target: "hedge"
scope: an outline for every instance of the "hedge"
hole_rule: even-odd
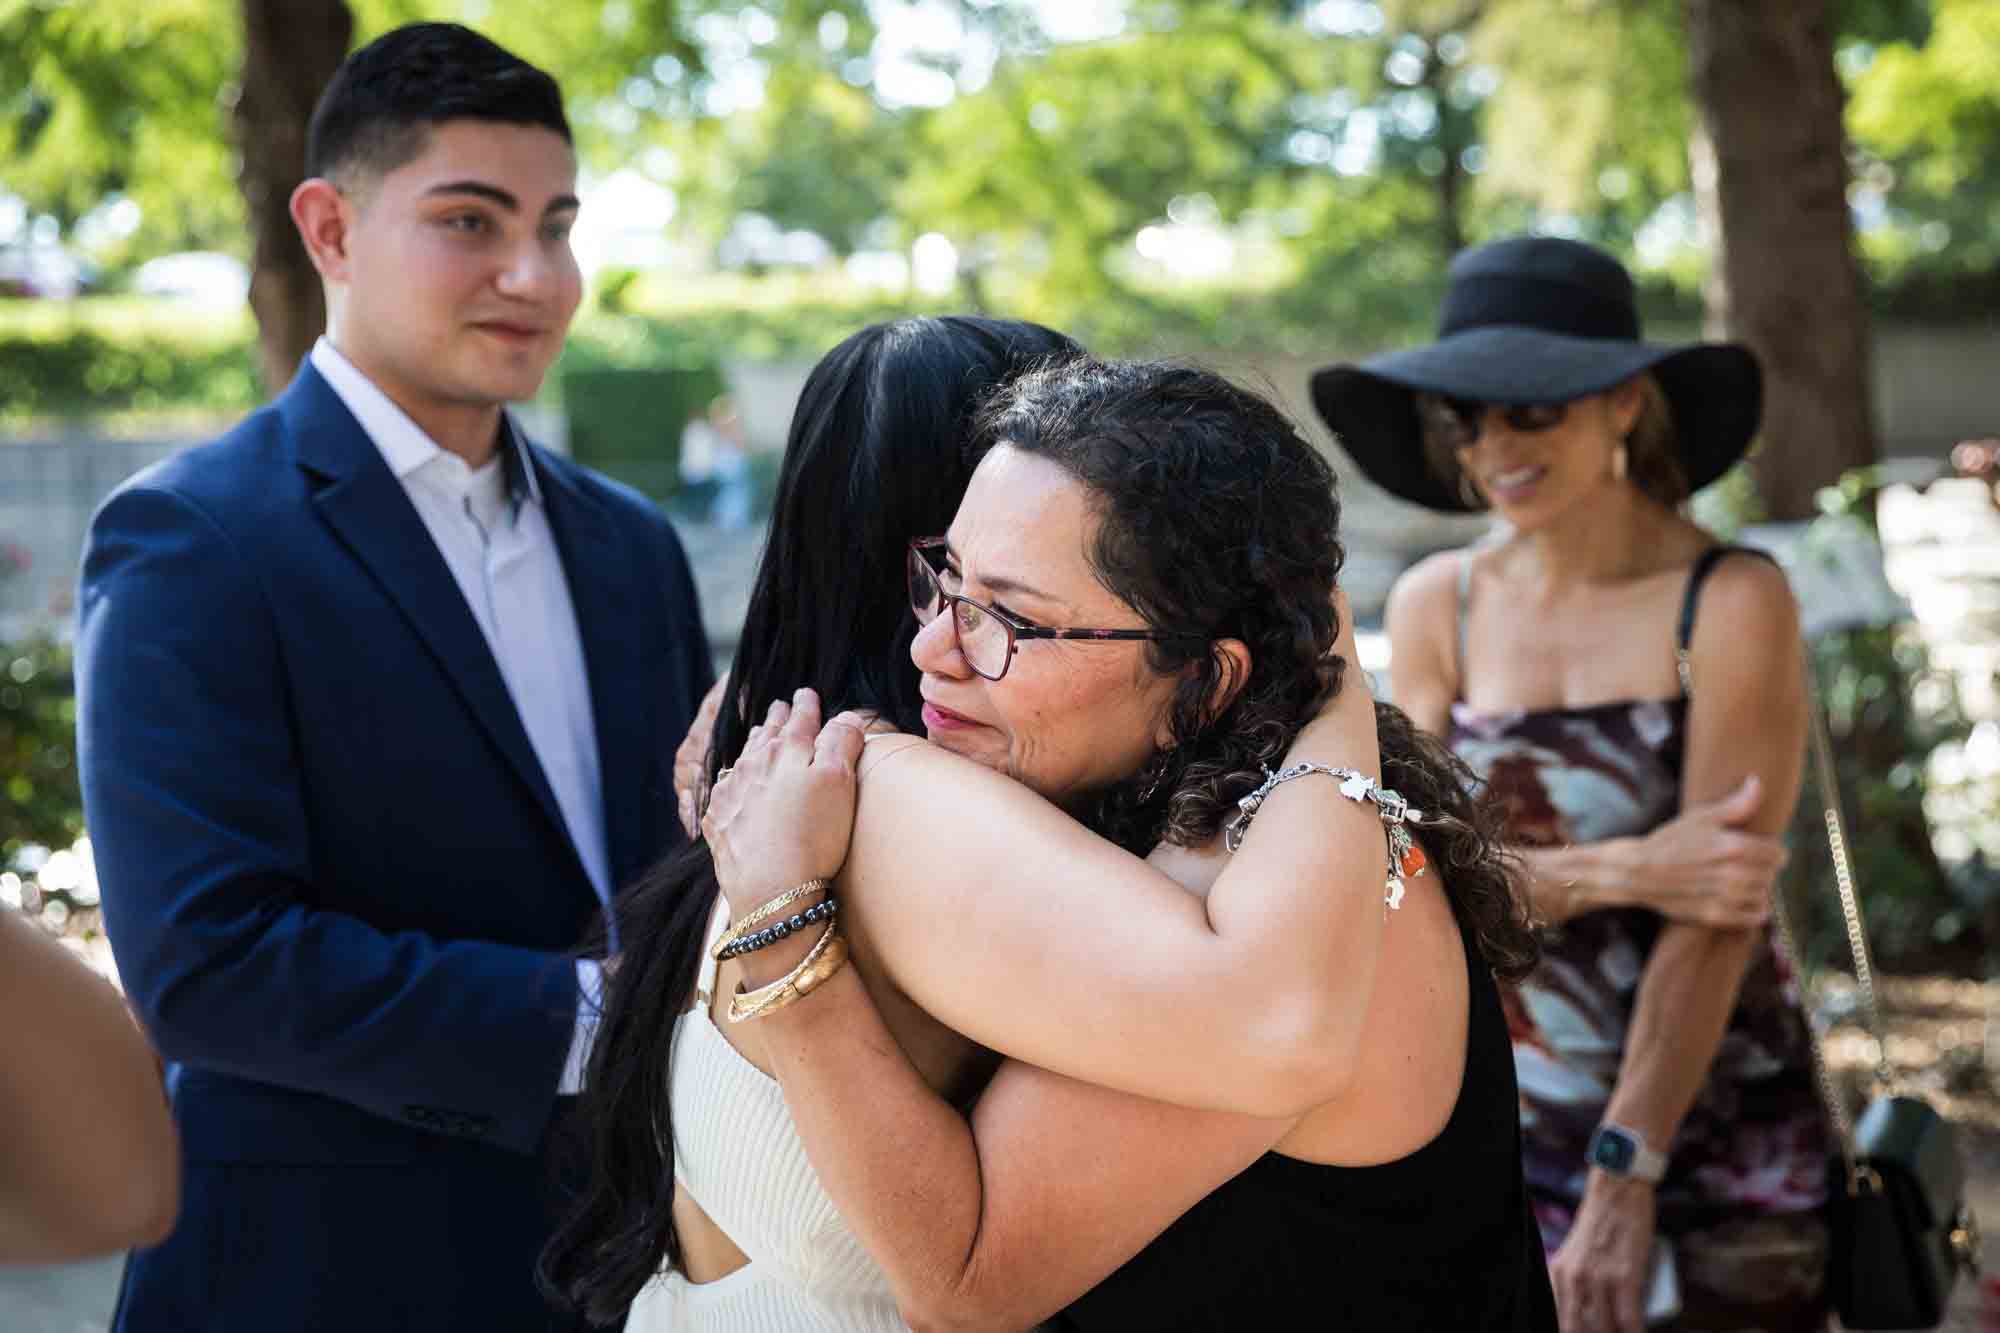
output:
[[[226,317],[133,298],[103,297],[67,302],[0,300],[0,426],[64,418],[175,412],[232,417],[263,402],[254,325],[246,314]],[[646,315],[589,313],[579,320],[550,381],[556,392],[565,377],[607,370],[682,370],[712,374],[727,359],[813,358],[865,323],[909,313],[902,307],[875,302],[820,300],[777,305],[745,304],[711,310],[682,309]],[[646,428],[657,431],[662,421],[654,403]]]
[[[71,303],[0,301],[0,420],[179,411],[233,414],[254,406],[263,396],[256,360],[254,329],[247,318],[195,319],[146,308],[145,303],[109,298]]]

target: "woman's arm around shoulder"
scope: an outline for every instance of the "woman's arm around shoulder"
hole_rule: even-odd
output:
[[[767,1046],[810,1158],[836,1205],[888,1276],[902,1315],[917,1330],[1020,1330],[1046,1319],[1105,1279],[1188,1210],[1279,1143],[1295,1122],[1184,1108],[1130,1096],[1015,1061],[1005,1062],[967,1120],[925,1086],[853,983],[859,1006],[820,1006],[817,994],[788,1015]]]
[[[801,1000],[757,1020],[761,1044],[819,1176],[842,1216],[887,1273],[904,1316],[918,1329],[1019,1329],[1044,1318],[1099,1282],[1198,1201],[1278,1142],[1292,1124],[1148,1101],[1009,1060],[980,1098],[971,1123],[933,1091],[897,1043],[853,968],[844,968]],[[803,693],[782,731],[790,759],[774,761],[769,725],[755,729],[733,776],[720,785],[708,824],[723,878],[774,871],[781,879],[825,864],[833,843],[844,841],[845,823],[811,817],[829,808],[812,796],[844,786],[840,772],[857,761],[879,772],[920,760],[930,748],[914,738],[882,738],[864,754],[855,728],[831,724],[812,739],[817,704]],[[758,816],[777,810],[779,827],[806,817],[826,845],[809,852],[818,860],[772,865]],[[1196,882],[1207,877],[1209,862],[1192,856],[1179,864]],[[869,939],[857,932],[854,948],[865,960]],[[852,868],[840,876],[843,898],[851,888]],[[752,965],[781,945],[748,956]]]
[[[1333,781],[1318,777],[1277,787],[1205,901],[1190,895],[1158,870],[1095,835],[1016,782],[928,744],[879,762],[863,781],[846,873],[855,929],[890,980],[932,1016],[983,1045],[1074,1078],[1177,1104],[1270,1117],[1291,1116],[1335,1098],[1351,1076],[1384,926],[1385,835],[1372,809],[1341,798]],[[1351,668],[1341,692],[1301,732],[1285,760],[1354,768],[1380,779],[1373,703],[1364,676]],[[1351,624],[1335,648],[1354,663]]]

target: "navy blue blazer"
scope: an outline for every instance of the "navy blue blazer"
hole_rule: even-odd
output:
[[[95,516],[83,561],[77,651],[79,759],[108,932],[127,992],[165,1058],[188,1170],[181,1223],[166,1243],[129,1264],[120,1318],[123,1329],[558,1328],[534,1292],[530,1266],[552,1219],[544,1148],[579,998],[571,951],[598,920],[598,903],[493,657],[451,574],[397,479],[336,394],[308,363],[284,395],[223,437],[140,473]],[[657,508],[632,491],[534,446],[528,447],[576,609],[599,746],[607,841],[614,880],[626,883],[681,837],[671,789],[671,757],[713,675],[685,553]]]

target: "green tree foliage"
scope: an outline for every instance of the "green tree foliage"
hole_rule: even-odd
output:
[[[1051,41],[1027,0],[964,0],[953,9],[970,46],[999,52],[989,75],[965,52],[934,56],[958,94],[942,107],[900,105],[883,92],[870,7],[849,0],[351,0],[358,42],[411,18],[467,20],[562,76],[588,173],[635,167],[677,191],[679,240],[709,245],[746,211],[823,235],[838,252],[906,244],[927,230],[949,235],[965,261],[963,298],[1108,330],[1195,324],[1224,341],[1240,332],[1227,316],[1264,319],[1277,342],[1313,323],[1361,341],[1420,330],[1440,260],[1459,245],[1552,218],[1624,251],[1650,221],[1686,208],[1691,107],[1679,0],[1131,0],[1121,36],[1079,44]],[[113,260],[191,246],[248,252],[226,115],[242,49],[237,0],[0,0],[0,184],[67,223],[116,192],[142,205],[145,226]],[[1840,0],[1836,5],[1864,211],[1877,198],[1885,211],[1863,240],[1877,277],[1897,284],[1991,272],[2000,256],[1996,10],[1983,0]],[[1130,256],[1137,230],[1166,220],[1175,201],[1194,201],[1250,243],[1229,295],[1161,281]],[[1684,246],[1676,278],[1691,294],[1702,255]]]
[[[1291,124],[1291,100],[1328,82],[1314,67],[1318,53],[1259,17],[1228,23],[1209,11],[1119,41],[1068,46],[1002,66],[986,91],[953,101],[917,126],[915,156],[925,167],[907,178],[897,200],[903,215],[954,236],[963,247],[989,251],[1026,275],[1030,289],[1046,299],[1062,291],[1081,303],[1128,289],[1109,254],[1162,214],[1173,197],[1206,190],[1226,217],[1242,210],[1289,169],[1272,142]]]
[[[782,228],[812,230],[844,254],[863,247],[881,222],[892,217],[895,184],[912,169],[907,116],[881,107],[865,87],[858,87],[818,60],[800,59],[774,65],[765,81],[760,104],[730,116],[656,120],[648,129],[674,164],[669,179],[680,194],[687,230],[710,241],[722,234],[739,214],[755,212]]]
[[[987,88],[915,120],[912,171],[894,198],[900,217],[947,234],[967,257],[971,298],[1027,311],[1118,347],[1194,334],[1213,341],[1326,342],[1330,327],[1355,340],[1408,332],[1428,321],[1444,259],[1478,229],[1470,184],[1484,165],[1476,121],[1494,75],[1469,63],[1467,33],[1481,6],[1475,3],[1347,7],[1338,13],[1301,15],[1292,7],[1189,2],[1138,7],[1120,38],[1035,51],[1002,63]],[[1210,288],[1164,281],[1132,258],[1132,239],[1147,227],[1193,221],[1233,230],[1241,261]]]
[[[5,868],[23,847],[33,843],[48,848],[66,848],[82,833],[82,813],[74,750],[75,710],[70,656],[66,649],[46,639],[0,644],[0,868]]]
[[[0,0],[0,185],[25,199],[32,210],[70,224],[111,195],[125,195],[143,209],[142,229],[129,243],[139,255],[192,245],[240,249],[241,208],[230,183],[231,157],[223,127],[236,42],[226,0],[93,0],[89,3],[57,3],[50,0]]]
[[[1887,275],[1929,278],[1939,286],[1971,277],[1987,279],[1980,301],[1990,301],[1993,274],[2000,263],[2000,88],[2000,8],[1986,0],[1937,0],[1930,30],[1855,51],[1850,124],[1861,146],[1881,160],[1877,169],[1863,169],[1862,182],[1879,190],[1893,214],[1870,251]]]
[[[1694,119],[1686,91],[1688,58],[1677,5],[1665,0],[1492,0],[1477,30],[1474,49],[1477,57],[1503,72],[1484,129],[1492,148],[1491,194],[1523,200],[1537,211],[1572,217],[1596,238],[1622,248],[1664,202],[1688,190],[1688,142]]]
[[[211,248],[248,254],[242,205],[236,191],[227,115],[243,51],[238,0],[0,0],[0,183],[32,208],[69,225],[108,196],[124,195],[142,206],[144,223],[129,247],[138,255],[183,248]],[[419,20],[467,21],[562,77],[575,107],[578,133],[588,151],[606,152],[621,142],[618,117],[605,115],[625,86],[666,58],[692,62],[698,48],[680,27],[683,5],[669,0],[351,0],[359,43],[399,24]]]

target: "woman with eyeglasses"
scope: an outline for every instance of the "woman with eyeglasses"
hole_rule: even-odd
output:
[[[1830,1140],[1811,1074],[1808,1030],[1765,920],[1801,775],[1806,706],[1798,613],[1782,572],[1765,559],[1721,545],[1683,513],[1683,502],[1744,454],[1760,419],[1761,375],[1750,351],[1734,344],[1667,346],[1641,341],[1630,278],[1615,260],[1580,242],[1528,236],[1477,247],[1453,262],[1438,342],[1315,375],[1315,405],[1366,474],[1398,497],[1444,512],[1490,509],[1501,522],[1485,543],[1432,557],[1403,575],[1387,603],[1393,695],[1419,725],[1443,735],[1501,802],[1543,933],[1544,963],[1509,999],[1529,1179],[1565,1329],[1818,1329],[1824,1327],[1824,1171]]]
[[[1336,598],[1338,508],[1327,463],[1270,404],[1200,370],[1076,358],[1028,374],[999,390],[975,433],[980,462],[940,538],[916,532],[894,597],[911,628],[921,708],[907,729],[866,745],[846,714],[822,728],[815,694],[774,702],[719,776],[701,828],[729,910],[713,922],[707,1012],[765,1071],[813,1171],[814,1189],[762,1215],[700,1158],[707,1135],[760,1141],[761,1112],[686,1132],[678,1064],[671,1134],[637,1105],[620,1117],[626,1160],[669,1140],[687,1184],[749,1261],[710,1285],[726,1301],[734,1281],[830,1302],[798,1227],[853,1237],[878,1268],[888,1306],[763,1320],[746,1306],[676,1327],[886,1327],[1227,1329],[1288,1323],[1307,1289],[1327,1322],[1346,1329],[1553,1329],[1554,1307],[1520,1176],[1514,1083],[1494,976],[1526,967],[1533,945],[1502,862],[1450,759],[1347,676],[1353,637]],[[619,1078],[619,990],[640,958],[620,968],[593,1075]],[[957,1081],[937,1056],[976,1044],[1010,1058]]]

